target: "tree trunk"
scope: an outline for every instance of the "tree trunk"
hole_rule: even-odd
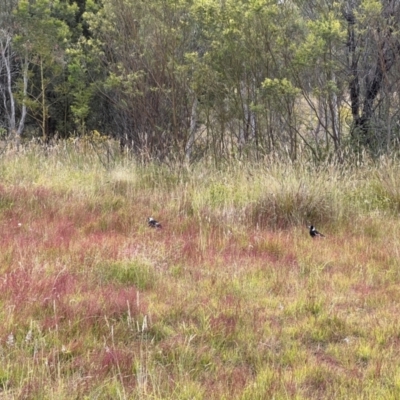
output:
[[[186,161],[190,164],[192,152],[195,140],[196,129],[197,123],[197,110],[198,100],[196,96],[195,97],[193,101],[191,109],[189,138],[187,142],[185,151]]]
[[[371,149],[374,144],[372,139],[371,122],[375,112],[374,104],[381,90],[385,77],[399,58],[400,50],[400,41],[392,37],[393,29],[398,26],[399,21],[399,17],[394,9],[394,2],[390,2],[383,10],[381,23],[383,27],[378,26],[370,28],[370,37],[362,37],[360,32],[357,37],[356,26],[357,20],[353,9],[348,9],[344,14],[348,24],[348,65],[351,77],[349,83],[350,98],[353,123],[353,127],[352,134],[360,141],[361,145]],[[375,55],[375,60],[369,61],[370,57],[365,57],[366,50]],[[361,47],[363,42],[370,43],[367,49]],[[362,65],[362,56],[366,61]]]

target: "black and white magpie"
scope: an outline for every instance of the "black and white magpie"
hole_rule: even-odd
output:
[[[326,236],[316,230],[316,229],[313,225],[309,225],[311,226],[308,226],[309,230],[309,232],[312,238],[319,237],[324,237]]]
[[[148,217],[148,225],[153,228],[162,228],[161,224],[153,218],[152,217]]]

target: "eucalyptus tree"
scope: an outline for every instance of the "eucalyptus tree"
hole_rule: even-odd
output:
[[[246,153],[250,156],[256,156],[272,150],[277,145],[293,140],[291,123],[285,123],[286,118],[278,118],[283,110],[280,99],[268,95],[263,86],[264,80],[285,77],[284,65],[282,61],[284,54],[281,48],[283,36],[297,30],[298,26],[285,7],[271,0],[235,1],[224,1],[208,0],[194,3],[191,10],[200,34],[198,38],[199,50],[190,55],[193,63],[193,71],[191,84],[199,99],[199,115],[207,130],[208,143],[213,147],[214,156],[231,155],[240,157]],[[294,34],[291,39],[297,42]]]
[[[28,72],[26,59],[22,57],[18,57],[13,45],[13,40],[15,28],[13,12],[16,6],[16,1],[10,1],[2,0],[0,12],[0,89],[1,103],[0,108],[2,116],[0,120],[0,133],[4,133],[6,137],[11,137],[19,143],[20,137],[23,131],[26,117],[26,110],[25,99],[27,90]],[[22,86],[19,91],[19,97],[17,83],[18,77],[20,77],[22,82]],[[20,107],[18,107],[18,96],[21,101]]]
[[[93,9],[84,15],[89,27],[91,50],[104,70],[104,81],[98,86],[99,92],[108,102],[111,112],[108,129],[126,145],[145,156],[157,157],[165,159],[174,153],[183,155],[190,135],[192,110],[195,99],[188,85],[188,71],[185,65],[185,56],[193,45],[193,33],[188,10],[191,2],[183,0],[160,0],[145,2],[134,2],[123,0],[103,0],[97,10]]]
[[[400,2],[391,0],[288,0],[280,3],[295,8],[300,17],[299,22],[304,28],[304,35],[295,48],[291,46],[294,56],[290,60],[286,69],[286,77],[295,90],[299,90],[302,98],[297,116],[296,130],[317,158],[326,157],[333,152],[342,160],[346,152],[366,148],[374,154],[389,150],[394,140],[399,138],[399,83],[400,39],[399,35],[400,21]],[[266,86],[270,91],[279,89],[281,93],[284,88],[267,81]]]
[[[302,134],[306,136],[309,144],[317,158],[325,157],[331,153],[331,144],[333,144],[333,152],[342,159],[343,149],[343,138],[346,133],[346,118],[348,114],[348,108],[346,102],[347,84],[347,73],[345,65],[345,54],[346,26],[342,17],[340,6],[336,2],[318,1],[312,2],[300,2],[301,9],[306,33],[298,48],[294,51],[295,55],[291,68],[290,75],[296,87],[300,90],[303,101],[302,107],[303,111],[299,124],[302,128]]]
[[[30,71],[27,76],[30,80],[26,82],[27,88],[24,103],[28,109],[29,115],[40,127],[43,139],[47,140],[55,131],[59,130],[68,117],[68,103],[69,89],[66,83],[66,55],[65,51],[70,41],[71,32],[67,22],[72,21],[77,10],[77,5],[69,4],[61,0],[19,0],[18,5],[14,14],[16,27],[13,41],[16,50],[25,61],[25,68]]]
[[[400,2],[396,0],[348,0],[342,2],[343,16],[347,23],[347,66],[349,73],[349,90],[353,127],[352,134],[355,141],[360,144],[375,152],[389,149],[392,141],[392,127],[397,131],[397,140],[400,135],[400,118],[398,110],[399,103],[400,61]]]

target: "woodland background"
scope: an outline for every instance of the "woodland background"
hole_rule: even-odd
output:
[[[337,159],[341,161],[364,150],[375,156],[398,151],[400,132],[400,58],[400,2],[393,0],[155,0],[150,1],[128,0],[0,0],[0,134],[4,140],[39,139],[45,143],[55,139],[92,135],[114,138],[133,153],[149,159],[165,160],[171,158],[193,162],[206,157],[218,160],[232,157],[257,159],[271,153],[286,154],[294,161],[304,151],[316,160]]]

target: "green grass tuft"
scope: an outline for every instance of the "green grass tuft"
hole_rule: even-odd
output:
[[[100,281],[115,283],[124,286],[134,286],[140,290],[148,290],[155,287],[158,279],[153,267],[150,263],[137,259],[138,260],[126,261],[119,261],[101,262],[97,267],[97,273],[99,276]]]

